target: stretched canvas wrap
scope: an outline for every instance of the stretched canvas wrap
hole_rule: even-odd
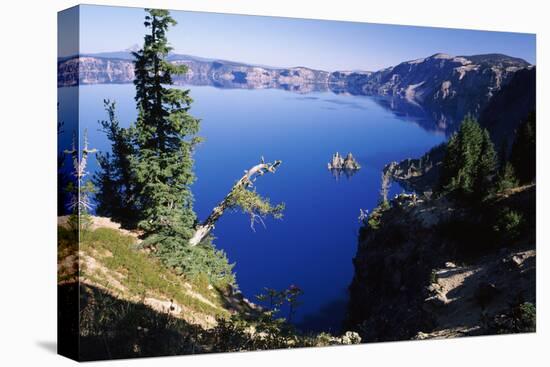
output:
[[[534,332],[536,315],[535,278],[535,34],[527,34],[104,6],[80,5],[58,13],[58,307],[59,353],[80,361],[326,346],[377,342]]]

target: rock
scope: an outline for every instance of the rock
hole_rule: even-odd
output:
[[[356,161],[353,156],[351,152],[349,152],[344,161],[344,169],[352,170],[356,170],[360,169],[360,166]]]
[[[338,152],[335,152],[337,153],[333,155],[331,162],[328,163],[328,169],[331,170],[338,170],[343,169],[344,163],[344,159],[340,156]]]
[[[332,160],[327,165],[329,170],[356,170],[360,169],[360,166],[355,159],[352,154],[353,153],[348,153],[345,159],[337,152],[332,156]]]
[[[361,338],[357,332],[347,331],[343,335],[339,337],[335,337],[327,333],[321,333],[317,335],[315,345],[318,346],[343,345],[348,345],[357,344],[361,343]]]
[[[342,344],[346,344],[349,345],[354,344],[358,344],[361,342],[361,338],[357,332],[347,331],[341,338],[341,340]]]
[[[441,292],[436,292],[436,294],[425,299],[426,304],[429,306],[428,309],[431,307],[439,308],[444,306],[449,302],[445,294],[439,293]]]
[[[418,332],[416,336],[413,338],[416,340],[424,340],[429,338],[429,334],[422,332]]]
[[[511,258],[511,264],[512,262],[515,266],[520,267],[523,262],[523,258],[522,258],[519,256],[516,255]]]

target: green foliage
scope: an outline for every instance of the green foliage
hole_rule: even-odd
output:
[[[135,228],[139,219],[139,201],[137,183],[133,176],[130,158],[135,152],[135,148],[132,143],[132,129],[121,128],[116,115],[116,103],[104,99],[105,108],[108,115],[108,120],[99,121],[107,137],[111,142],[111,153],[98,153],[97,158],[100,169],[94,174],[93,181],[98,188],[96,195],[97,206],[96,211],[99,215],[109,217],[115,221],[120,223],[125,227]]]
[[[497,166],[497,157],[488,132],[480,127],[476,120],[469,116],[467,116],[462,123],[459,131],[452,136],[447,145],[446,154],[443,161],[442,171],[440,179],[440,190],[443,194],[452,192],[464,196],[471,196],[479,198],[485,197],[491,189]]]
[[[138,120],[128,128],[121,128],[116,118],[114,102],[104,101],[109,118],[101,124],[112,144],[112,155],[100,155],[101,172],[94,178],[100,189],[97,198],[99,203],[98,212],[110,216],[128,226],[138,226],[147,236],[156,235],[149,240],[171,238],[170,245],[182,245],[191,237],[196,220],[192,206],[193,198],[190,187],[194,180],[192,150],[200,140],[196,135],[199,129],[199,121],[188,113],[192,101],[188,90],[168,88],[172,83],[172,75],[185,73],[187,69],[185,65],[173,66],[166,59],[171,49],[166,38],[167,29],[176,23],[166,10],[149,9],[144,24],[150,31],[145,35],[143,47],[134,53],[136,97]],[[162,247],[167,241],[160,241],[157,246]]]
[[[172,75],[185,73],[188,68],[184,65],[172,65],[165,59],[171,50],[166,35],[167,29],[177,23],[166,10],[149,9],[144,24],[151,32],[145,36],[143,48],[133,54],[135,58],[135,71],[136,101],[139,109],[137,121],[133,130],[135,145],[135,151],[130,160],[137,185],[139,190],[142,219],[139,223],[139,227],[149,234],[178,238],[182,242],[188,240],[192,235],[196,218],[192,208],[193,198],[190,187],[194,180],[192,150],[199,141],[196,135],[199,129],[199,121],[188,113],[192,100],[187,90],[169,88],[165,87],[172,84]],[[158,246],[164,246],[162,241]]]
[[[496,233],[506,240],[512,240],[516,239],[520,236],[524,222],[524,219],[522,214],[509,208],[503,208],[500,212],[497,218],[496,223],[493,228]]]
[[[298,335],[292,326],[284,321],[284,319],[275,319],[271,313],[263,313],[253,320],[244,320],[236,316],[226,319],[222,319],[218,320],[218,324],[211,332],[214,342],[215,348],[214,352],[234,352],[248,350],[261,350],[297,347],[312,346],[313,344],[309,338]]]
[[[292,318],[295,313],[298,306],[301,305],[300,298],[303,294],[303,290],[295,285],[290,285],[289,288],[280,291],[270,288],[264,288],[265,293],[255,296],[260,301],[269,303],[269,308],[272,314],[277,314],[281,309],[285,303],[288,305],[288,312],[286,320],[291,323]]]
[[[503,168],[499,174],[498,177],[495,188],[497,192],[502,192],[502,191],[516,187],[520,184],[516,177],[513,166],[510,162],[505,162]]]
[[[529,183],[535,180],[536,162],[536,116],[535,112],[532,112],[525,121],[520,124],[516,133],[516,138],[513,145],[510,159],[518,178],[521,183]]]
[[[112,154],[101,154],[98,159],[101,170],[93,179],[99,189],[96,198],[98,202],[97,212],[101,215],[108,216],[128,227],[139,227],[144,233],[143,246],[153,247],[156,254],[164,264],[194,278],[202,275],[214,283],[233,283],[232,265],[228,263],[224,253],[215,249],[209,241],[194,248],[188,247],[188,241],[194,231],[196,217],[193,208],[193,197],[190,187],[194,180],[192,152],[195,146],[200,140],[196,135],[199,129],[199,121],[188,113],[192,100],[188,90],[168,88],[172,83],[172,75],[184,73],[188,70],[185,65],[174,66],[166,59],[171,49],[166,38],[167,29],[177,23],[166,10],[149,9],[144,24],[149,31],[145,36],[143,47],[134,53],[136,100],[138,111],[137,121],[128,128],[122,128],[117,120],[115,102],[104,100],[108,120],[99,122],[111,143]],[[278,216],[279,207],[271,208],[268,202],[260,202],[258,197],[249,196],[243,201],[249,210],[257,210],[260,214],[273,213]]]
[[[153,247],[154,253],[165,265],[174,269],[177,274],[184,275],[196,280],[205,277],[211,284],[222,287],[235,284],[235,277],[232,271],[234,264],[230,264],[224,251],[216,249],[211,242],[211,238],[206,239],[196,246],[189,246],[185,243],[170,236],[157,235],[155,234],[146,238],[140,245],[140,247]]]
[[[389,209],[390,209],[391,206],[389,200],[385,199],[387,200],[382,200],[379,205],[379,207],[381,211],[385,211]]]
[[[234,315],[227,317],[217,317],[215,327],[208,329],[204,329],[197,325],[190,324],[169,314],[158,312],[145,305],[116,298],[98,288],[81,285],[78,293],[80,297],[79,340],[81,357],[85,360],[207,353],[232,352],[349,344],[358,344],[361,340],[357,334],[349,332],[340,337],[334,337],[327,333],[316,335],[303,335],[296,331],[293,326],[282,319],[274,318],[272,312],[261,312],[257,315],[247,319]],[[60,297],[66,297],[67,287],[60,287]]]
[[[166,313],[160,313],[143,304],[119,299],[99,289],[82,285],[78,293],[80,298],[79,338],[79,347],[80,357],[85,360],[143,357],[204,353],[206,348],[199,342],[199,337],[203,332],[200,326],[193,325]],[[61,288],[59,293],[64,294],[67,289]]]
[[[491,332],[499,334],[517,333],[536,332],[536,307],[533,303],[525,302],[512,307],[508,312],[497,316],[489,323],[488,327]]]
[[[199,291],[205,297],[216,304],[221,304],[220,300],[212,296],[196,277],[186,276],[182,277],[171,269],[165,267],[161,262],[142,251],[137,251],[134,237],[122,235],[119,231],[106,228],[100,228],[93,231],[87,231],[81,235],[80,249],[86,253],[94,254],[94,258],[111,271],[125,275],[123,278],[116,278],[124,286],[129,296],[153,296],[162,295],[173,300],[180,305],[188,306],[195,310],[206,312],[215,315],[220,315],[220,310],[212,307],[189,295],[186,291],[185,283],[187,282]],[[110,285],[109,279],[94,278],[95,282],[100,284],[109,289]],[[84,265],[82,271],[85,276],[92,276]],[[218,286],[226,286],[227,282]]]
[[[230,193],[230,207],[234,209],[240,208],[245,213],[249,215],[251,219],[251,227],[254,228],[254,224],[258,221],[263,224],[263,219],[267,216],[271,216],[277,219],[281,219],[283,216],[283,212],[285,208],[285,203],[280,203],[274,206],[270,202],[269,198],[260,196],[255,190],[249,190],[242,186],[238,186]]]
[[[377,230],[379,229],[381,224],[381,220],[383,212],[388,210],[392,207],[391,206],[388,200],[384,200],[380,202],[379,206],[373,209],[372,213],[368,216],[367,223],[368,227],[372,229],[373,230]]]
[[[369,228],[370,228],[373,230],[378,230],[380,227],[380,217],[379,215],[375,215],[375,213],[374,213],[370,215],[367,223],[368,223]]]

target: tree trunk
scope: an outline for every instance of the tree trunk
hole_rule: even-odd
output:
[[[283,161],[278,160],[271,163],[265,163],[263,157],[260,164],[254,166],[249,170],[245,171],[245,173],[235,184],[229,193],[212,211],[208,218],[201,224],[197,227],[195,232],[189,242],[190,246],[196,246],[213,230],[217,221],[228,208],[232,207],[233,204],[232,199],[233,193],[240,188],[247,188],[253,185],[258,176],[261,176],[268,172],[274,173],[276,169]]]

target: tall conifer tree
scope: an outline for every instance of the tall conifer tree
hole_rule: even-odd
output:
[[[497,156],[487,130],[481,128],[475,119],[471,116],[467,116],[462,123],[459,131],[452,136],[447,144],[446,154],[443,161],[441,177],[440,178],[440,189],[444,192],[455,192],[466,195],[473,195],[479,197],[487,195],[493,182],[497,167]]]
[[[192,101],[188,90],[177,89],[166,87],[172,84],[172,75],[185,73],[188,68],[184,65],[172,65],[166,59],[171,49],[167,41],[166,33],[169,27],[177,23],[166,10],[149,9],[144,24],[150,31],[145,35],[143,48],[133,53],[135,58],[135,72],[136,100],[139,111],[133,134],[135,138],[136,151],[132,158],[132,167],[139,188],[143,218],[138,225],[148,234],[152,234],[151,241],[162,243],[164,239],[170,238],[170,244],[186,242],[191,237],[196,219],[192,206],[193,197],[189,186],[194,182],[192,151],[200,139],[194,135],[199,131],[199,121],[188,113]]]

